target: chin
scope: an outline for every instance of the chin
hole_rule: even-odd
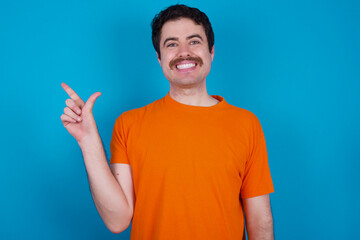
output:
[[[187,87],[188,88],[193,87],[197,85],[201,84],[201,81],[192,79],[177,79],[179,80],[170,81],[169,80],[170,84],[183,87]]]

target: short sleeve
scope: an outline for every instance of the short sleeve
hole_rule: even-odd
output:
[[[265,139],[261,125],[257,117],[253,114],[253,118],[251,121],[250,140],[250,144],[249,155],[245,165],[245,170],[240,194],[242,198],[249,198],[263,195],[268,194],[274,192],[273,184],[268,163],[268,158],[266,146]]]
[[[124,116],[120,115],[116,121],[113,130],[112,137],[110,145],[111,156],[110,160],[110,164],[115,163],[119,163],[130,164],[128,159],[126,143],[126,137],[124,129],[124,125],[122,117]]]

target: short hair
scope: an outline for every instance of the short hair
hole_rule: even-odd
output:
[[[152,39],[153,45],[160,58],[160,45],[161,31],[163,26],[167,21],[176,20],[182,18],[187,18],[193,20],[197,24],[203,26],[207,39],[210,53],[214,44],[214,33],[211,24],[207,15],[196,8],[189,7],[185,5],[181,4],[177,4],[169,7],[157,14],[155,16],[152,21],[151,25],[152,29]]]

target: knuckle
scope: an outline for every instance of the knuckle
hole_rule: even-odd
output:
[[[72,110],[68,107],[67,107],[64,109],[64,113],[69,116],[72,114]]]
[[[67,99],[66,102],[67,107],[68,106],[72,106],[73,104],[72,105],[72,100],[71,99]]]

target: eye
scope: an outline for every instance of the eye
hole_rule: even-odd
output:
[[[196,40],[194,40],[190,42],[190,45],[195,45],[200,44],[200,42]]]
[[[166,46],[169,47],[173,47],[177,46],[176,43],[170,43]]]

